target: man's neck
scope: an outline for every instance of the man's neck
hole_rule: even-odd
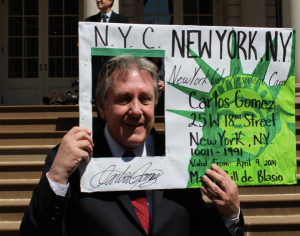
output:
[[[111,10],[111,8],[107,8],[105,9],[101,9],[101,11],[102,15],[104,15],[108,14]]]

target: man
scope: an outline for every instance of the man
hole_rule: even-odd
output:
[[[132,235],[136,236],[143,235],[161,236],[216,235],[243,235],[243,218],[239,211],[239,203],[237,187],[228,175],[217,166],[213,165],[212,170],[208,170],[203,179],[212,192],[203,187],[203,192],[217,205],[211,209],[206,208],[199,189],[164,190],[144,191],[127,191],[84,193],[80,193],[78,165],[81,161],[88,161],[90,156],[99,157],[121,156],[130,151],[133,156],[154,156],[164,155],[165,150],[164,141],[164,136],[160,135],[153,129],[154,121],[154,108],[157,103],[158,93],[156,67],[148,60],[127,55],[123,55],[110,59],[99,73],[99,81],[96,93],[97,105],[101,115],[107,122],[94,135],[94,141],[90,136],[91,132],[85,128],[74,127],[64,137],[61,144],[48,153],[40,182],[34,191],[30,205],[23,218],[20,230],[20,235],[62,235],[66,233],[70,236],[77,235]],[[146,201],[146,210],[148,215],[147,224],[141,219],[136,204],[137,200]],[[220,187],[214,184],[207,176],[216,180]],[[140,193],[145,196],[136,198],[135,193]]]
[[[111,9],[114,3],[114,0],[96,0],[96,2],[97,6],[100,11],[98,14],[94,15],[91,16],[85,19],[85,21],[94,22],[102,22],[121,23],[129,23],[128,18],[124,16],[114,13]]]

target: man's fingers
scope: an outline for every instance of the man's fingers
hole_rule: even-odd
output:
[[[219,166],[213,164],[211,169],[206,170],[206,174],[202,178],[204,182],[207,186],[207,188],[203,187],[202,189],[203,193],[207,195],[215,204],[218,210],[224,217],[229,218],[235,218],[239,209],[240,205],[238,196],[238,192],[236,184],[233,181]],[[211,181],[208,176],[217,182],[218,186]]]
[[[228,174],[217,165],[216,164],[212,164],[211,169],[212,167],[212,171],[213,170],[219,174],[227,178],[228,176],[230,178]]]
[[[203,176],[202,178],[205,183],[210,190],[219,198],[223,198],[224,194],[225,194],[223,190],[221,189],[215,184],[206,176]]]
[[[218,196],[217,196],[209,191],[209,189],[208,189],[203,186],[202,188],[201,186],[201,190],[210,200],[214,202],[215,201],[219,200]]]
[[[206,171],[206,175],[207,175],[217,182],[220,187],[225,191],[231,186],[231,179],[220,167],[216,165],[212,165],[212,170],[208,169]],[[226,175],[223,175],[223,171],[224,173]]]
[[[77,142],[77,146],[78,148],[83,150],[87,152],[89,152],[87,153],[91,156],[93,156],[93,148],[91,144],[88,140],[82,140]]]
[[[68,135],[73,135],[79,132],[83,131],[87,133],[89,136],[92,132],[92,131],[84,127],[78,127],[76,126],[72,128],[68,133]]]
[[[81,159],[84,160],[85,162],[89,162],[90,156],[88,152],[84,150],[82,150],[81,154],[82,152]]]
[[[93,140],[89,134],[84,131],[81,131],[75,134],[74,135],[74,139],[78,141],[81,140],[85,140],[89,141],[92,146],[94,146],[93,141]]]
[[[212,170],[216,172],[225,178],[225,179],[229,186],[234,185],[235,185],[234,181],[232,180],[228,174],[217,165],[213,164],[212,163],[212,167],[211,165]],[[220,181],[220,183],[216,180],[219,183],[217,184],[222,184]]]
[[[88,162],[90,158],[89,153],[87,151],[83,150],[79,150],[76,156],[76,158],[75,156],[73,160],[75,165],[74,169],[75,168],[77,168],[77,167],[82,160],[85,160],[83,161]]]

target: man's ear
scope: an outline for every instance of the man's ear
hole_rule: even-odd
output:
[[[99,102],[98,101],[97,106],[98,110],[100,114],[103,119],[106,119],[105,113],[105,109],[103,105]]]

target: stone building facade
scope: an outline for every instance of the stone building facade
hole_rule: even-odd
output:
[[[78,45],[77,22],[82,21],[88,16],[98,13],[95,0],[2,0],[0,11],[0,43],[1,47],[0,66],[0,105],[34,105],[39,103],[43,95],[63,90],[73,90],[70,81],[78,79]],[[279,27],[300,29],[300,0],[191,0],[187,1],[181,0],[115,0],[113,10],[128,17],[131,23],[190,25],[237,26],[252,27]],[[300,80],[299,73],[296,69],[296,91],[300,91]],[[300,50],[296,51],[296,68],[300,67]],[[299,45],[300,37],[297,37],[297,45]]]

